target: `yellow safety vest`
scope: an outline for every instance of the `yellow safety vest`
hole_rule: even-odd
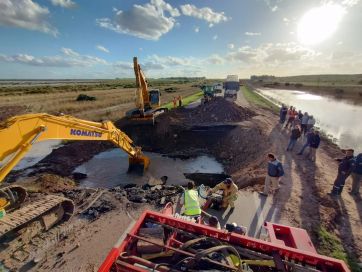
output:
[[[184,193],[185,198],[184,201],[184,205],[185,209],[184,214],[190,216],[200,215],[201,214],[201,210],[198,197],[198,192],[195,190],[186,190]]]

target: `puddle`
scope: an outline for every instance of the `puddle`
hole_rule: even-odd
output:
[[[44,141],[38,142],[33,145],[31,149],[26,155],[13,169],[14,170],[20,170],[34,165],[51,153],[53,149],[58,147],[62,144],[60,140],[47,140],[49,141]],[[9,158],[7,158],[3,161],[5,161]]]
[[[361,123],[362,109],[362,105],[354,105],[342,100],[338,100],[331,98],[300,91],[294,91],[279,89],[272,89],[262,88],[257,90],[265,96],[274,102],[295,106],[296,108],[313,115],[317,121],[317,126],[321,128],[327,134],[335,138],[337,144],[342,148],[354,148],[357,154],[362,151],[362,128]]]
[[[223,166],[212,157],[204,155],[194,158],[185,160],[169,158],[156,153],[144,152],[150,158],[151,162],[150,166],[143,176],[127,173],[128,167],[128,155],[119,149],[112,149],[112,150],[100,153],[87,162],[75,169],[75,172],[80,172],[85,173],[89,176],[86,179],[82,180],[81,185],[87,187],[101,187],[110,188],[122,184],[124,185],[129,183],[142,184],[146,183],[150,177],[159,178],[164,175],[169,176],[168,184],[185,184],[185,178],[183,173],[223,173]]]

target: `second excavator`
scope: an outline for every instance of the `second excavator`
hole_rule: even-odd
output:
[[[133,122],[137,122],[139,124],[154,124],[156,116],[163,112],[167,111],[167,108],[161,108],[161,94],[159,89],[149,89],[147,80],[138,62],[137,57],[134,57],[133,60],[135,77],[136,79],[136,87],[137,87],[135,95],[136,108],[131,110],[126,113],[126,116],[132,120]]]
[[[0,126],[0,184],[6,176],[29,151],[34,143],[41,141],[58,139],[65,140],[76,140],[109,141],[124,151],[129,155],[129,172],[140,171],[142,172],[148,168],[150,161],[142,152],[140,147],[134,145],[133,141],[110,121],[100,122],[96,122],[88,121],[65,115],[58,116],[42,113],[37,114],[29,114],[17,116],[9,119]],[[63,197],[53,195],[49,195],[44,198],[23,207],[19,208],[26,198],[27,194],[26,190],[22,186],[16,185],[12,185],[0,188],[0,238],[6,234],[20,229],[35,221],[40,221],[41,228],[46,230],[61,221],[69,219],[74,212],[74,205],[72,201]]]

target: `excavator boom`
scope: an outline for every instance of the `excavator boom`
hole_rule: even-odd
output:
[[[13,155],[11,159],[0,168],[0,181],[2,181],[11,170],[24,156],[35,142],[46,140],[60,139],[65,140],[83,140],[106,141],[110,141],[123,150],[129,155],[130,161],[130,169],[133,169],[134,164],[140,164],[142,169],[147,169],[150,160],[142,154],[140,147],[134,146],[133,142],[125,133],[120,130],[110,121],[100,122],[96,122],[88,121],[65,115],[63,116],[54,116],[49,114],[41,113],[39,114],[28,114],[14,117],[7,120],[0,132],[0,161],[3,161],[7,156]]]
[[[112,122],[108,121],[99,123],[78,119],[71,116],[55,116],[43,113],[16,116],[7,120],[6,122],[0,125],[0,184],[6,176],[31,148],[34,143],[39,141],[56,139],[69,140],[81,140],[110,141],[123,150],[129,155],[130,171],[147,169],[149,164],[149,159],[142,154],[140,147],[134,146],[133,141],[123,132],[117,128]],[[74,212],[74,203],[67,198],[51,195],[20,208],[21,204],[25,201],[27,195],[26,189],[18,185],[13,185],[0,188],[0,239],[7,234],[25,227],[30,223],[37,221],[41,222],[40,226],[47,230],[54,225],[61,221],[69,220]]]
[[[146,108],[150,107],[150,101],[148,91],[148,86],[145,75],[141,69],[140,65],[138,63],[137,57],[134,57],[133,60],[134,65],[134,69],[136,80],[137,94],[136,105],[140,110],[144,112]]]
[[[145,75],[142,70],[138,62],[137,57],[134,57],[133,60],[135,77],[136,79],[136,85],[137,89],[135,94],[136,100],[135,99],[136,108],[126,112],[126,116],[130,118],[134,124],[154,124],[155,120],[155,117],[164,112],[167,111],[167,108],[161,108],[161,100],[160,98],[161,94],[159,89],[155,89],[149,90],[147,81]]]

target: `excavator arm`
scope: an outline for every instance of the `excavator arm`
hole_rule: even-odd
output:
[[[148,90],[148,86],[145,75],[141,69],[140,65],[138,64],[137,57],[134,57],[133,59],[135,76],[136,78],[137,96],[137,100],[136,105],[140,110],[143,114],[148,107],[150,107],[150,102]]]
[[[110,141],[123,150],[129,155],[130,171],[141,168],[143,170],[148,168],[150,162],[148,157],[144,156],[141,151],[141,148],[134,145],[132,140],[123,132],[117,128],[111,121],[97,122],[88,121],[65,115],[61,116],[55,116],[43,113],[37,114],[28,114],[14,117],[7,120],[0,128],[0,162],[2,165],[0,168],[0,183],[13,168],[25,155],[31,148],[34,143],[38,141],[59,139],[64,140],[82,140],[105,141]],[[2,163],[4,159],[9,157],[4,164]]]

